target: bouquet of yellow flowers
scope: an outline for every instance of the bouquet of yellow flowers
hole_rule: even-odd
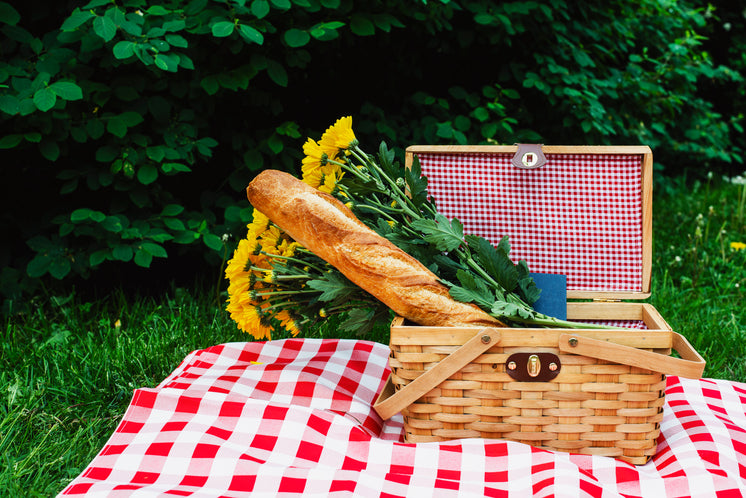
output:
[[[592,326],[558,319],[536,312],[531,306],[540,295],[524,260],[515,265],[509,258],[510,245],[506,236],[496,245],[481,237],[464,233],[461,223],[439,214],[433,201],[427,195],[427,179],[422,174],[416,158],[410,168],[404,168],[395,161],[395,154],[382,142],[376,155],[367,154],[361,149],[352,129],[352,117],[343,117],[327,129],[318,142],[309,138],[303,147],[302,182],[339,199],[367,226],[425,265],[447,286],[452,299],[474,304],[506,324],[583,328]],[[247,236],[239,244],[227,266],[226,275],[229,281],[227,309],[239,328],[258,339],[272,338],[272,330],[284,329],[295,335],[320,320],[333,315],[343,315],[339,328],[365,334],[377,323],[390,322],[393,314],[385,305],[349,280],[335,268],[296,242],[255,208],[252,223],[248,225]]]

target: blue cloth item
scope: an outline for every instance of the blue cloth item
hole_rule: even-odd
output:
[[[538,312],[564,320],[567,320],[567,279],[566,275],[542,273],[530,273],[536,284],[541,290],[541,294],[539,300],[534,303],[534,309]]]

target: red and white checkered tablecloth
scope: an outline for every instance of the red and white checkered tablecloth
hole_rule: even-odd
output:
[[[428,177],[428,193],[435,201],[439,212],[449,218],[457,218],[463,223],[465,232],[482,236],[496,244],[507,234],[511,244],[511,257],[516,261],[523,259],[534,272],[566,274],[568,290],[593,291],[642,291],[643,256],[642,181],[642,156],[638,154],[546,154],[547,164],[540,168],[530,170],[515,168],[511,163],[512,153],[423,153],[418,154],[423,173]]]
[[[383,423],[371,407],[388,375],[388,347],[377,343],[350,340],[292,339],[283,341],[224,344],[191,353],[176,370],[156,388],[137,389],[120,425],[83,473],[63,490],[60,496],[121,497],[179,496],[200,497],[288,496],[437,497],[669,497],[728,498],[746,496],[746,384],[710,379],[692,380],[669,376],[658,453],[650,463],[638,467],[607,457],[555,453],[508,441],[471,439],[440,443],[401,444],[401,416]]]

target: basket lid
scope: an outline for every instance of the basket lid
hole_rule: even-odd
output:
[[[567,298],[584,299],[643,299],[650,295],[652,239],[652,150],[646,146],[541,146],[543,157],[538,167],[520,167],[514,159],[519,146],[423,146],[407,147],[406,164],[410,167],[416,154],[428,182],[428,192],[435,202],[439,212],[449,218],[459,218],[466,232],[482,236],[496,244],[505,235],[509,236],[513,261],[526,260],[531,271],[567,275]]]

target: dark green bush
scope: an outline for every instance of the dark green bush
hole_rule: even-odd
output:
[[[713,15],[684,2],[459,1],[245,0],[194,0],[190,1],[94,0],[77,7],[31,0],[17,6],[0,1],[0,146],[3,171],[3,291],[7,295],[44,277],[86,276],[104,266],[147,267],[164,258],[204,256],[217,266],[243,232],[251,211],[242,191],[257,171],[270,167],[297,172],[304,137],[317,135],[338,117],[351,113],[363,144],[385,139],[399,148],[411,143],[498,143],[651,144],[660,163],[677,168],[714,167],[737,160],[745,147],[739,135],[743,109],[720,110],[698,89],[704,85],[736,87],[743,79],[735,69],[716,64],[701,46]]]

